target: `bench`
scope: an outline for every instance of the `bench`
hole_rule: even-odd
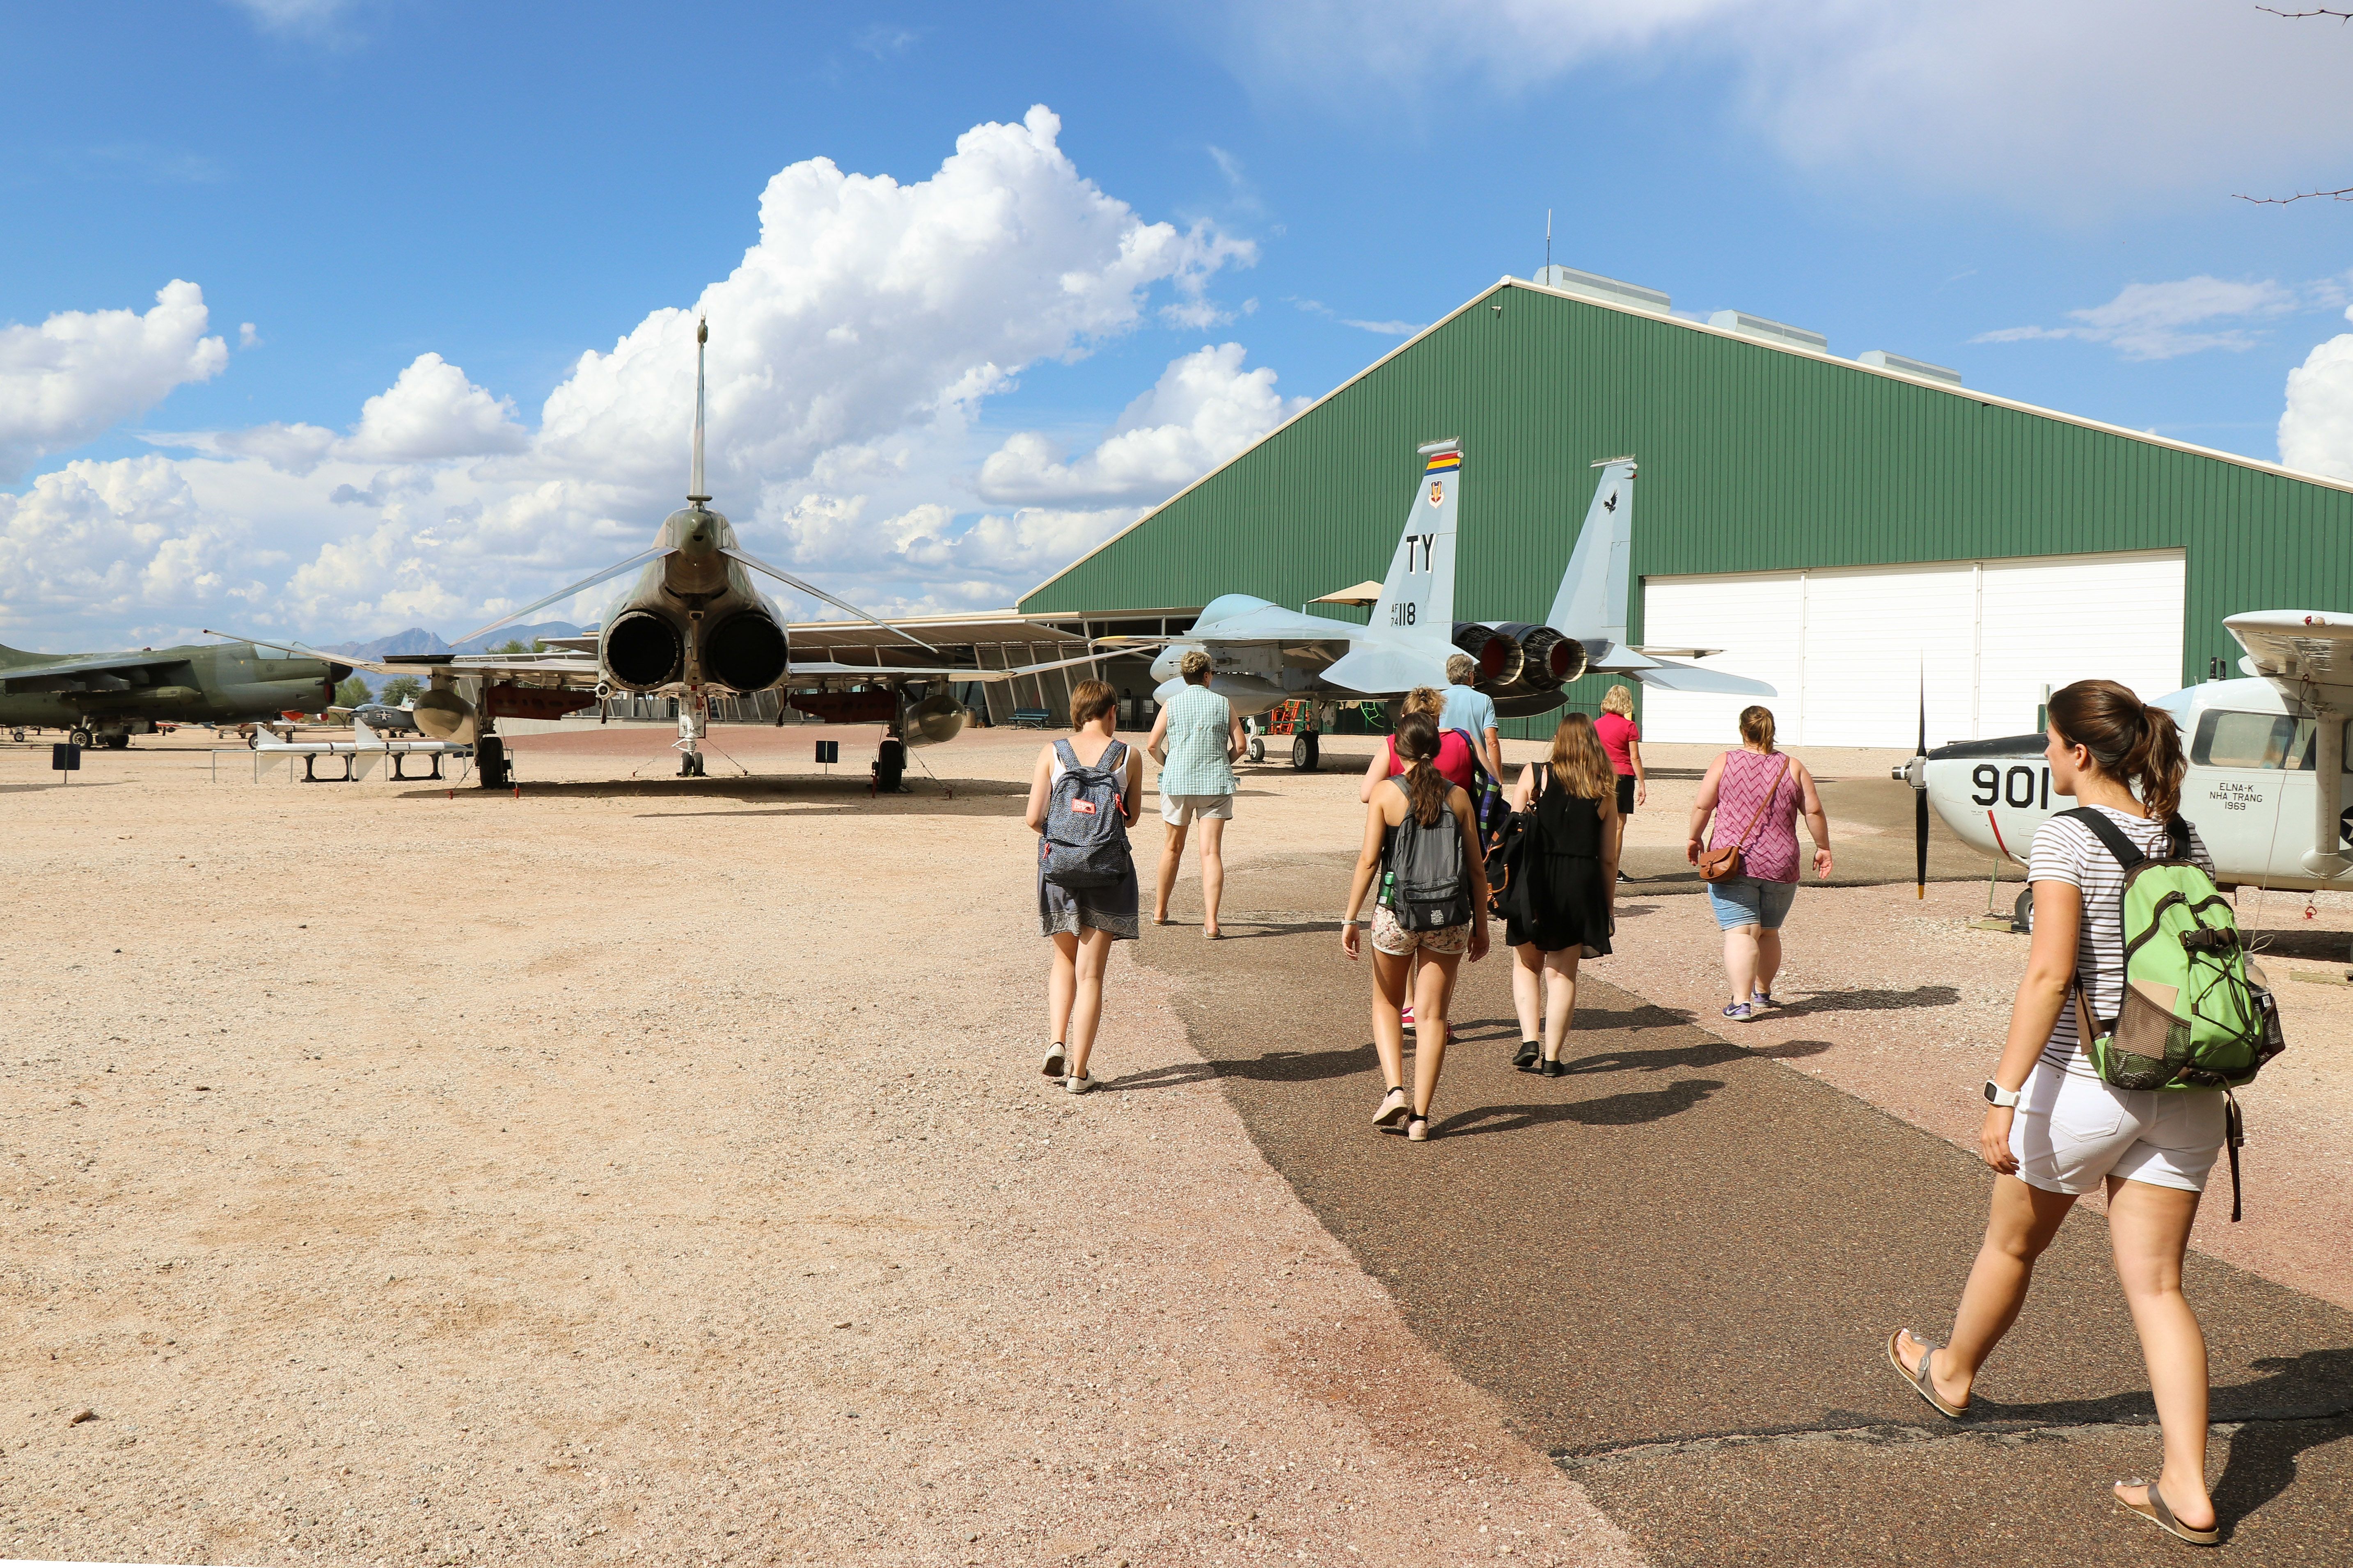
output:
[[[1051,715],[1049,710],[1041,708],[1024,708],[1014,710],[1010,721],[1012,727],[1019,728],[1040,729],[1048,727],[1051,721]]]

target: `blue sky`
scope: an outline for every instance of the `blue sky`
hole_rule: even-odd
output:
[[[1841,354],[1880,346],[1960,368],[1971,386],[2271,459],[2299,365],[2296,460],[2353,476],[2353,206],[2232,200],[2353,181],[2353,30],[2188,0],[1970,8],[1683,0],[1489,0],[1244,5],[471,6],[425,0],[195,0],[0,12],[11,89],[0,101],[0,641],[56,648],[182,635],[213,623],[330,637],[463,627],[633,549],[683,485],[674,309],[714,311],[714,439],[728,443],[720,499],[752,541],[891,609],[997,605],[1499,275],[1539,265],[1549,206],[1557,260],[1664,289],[1694,312],[1733,306],[1822,331]],[[781,172],[818,158],[896,190],[797,179],[764,237],[761,196]],[[902,310],[930,235],[956,236],[948,297]],[[991,124],[1002,133],[944,177],[960,137]]]

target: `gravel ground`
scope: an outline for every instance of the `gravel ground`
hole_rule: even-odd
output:
[[[10,1249],[0,1279],[0,1551],[16,1557],[201,1562],[1449,1563],[1513,1556],[1541,1562],[1633,1563],[1622,1536],[1430,1351],[1258,1155],[1174,1020],[1159,979],[1120,953],[1099,1058],[1108,1075],[1150,1069],[1161,1090],[1072,1100],[1039,1077],[1040,968],[1018,795],[1039,737],[991,732],[921,755],[956,784],[878,801],[803,763],[807,731],[722,731],[727,750],[772,778],[669,781],[661,731],[616,730],[520,742],[520,796],[413,784],[255,785],[241,756],[211,783],[200,742],[149,741],[55,787],[43,746],[0,746],[10,828],[0,860],[17,920],[4,1067]],[[1346,781],[1264,773],[1246,808],[1269,821],[1356,817]]]

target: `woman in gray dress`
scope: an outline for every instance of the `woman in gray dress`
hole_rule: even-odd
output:
[[[1040,932],[1054,943],[1049,975],[1050,1049],[1040,1068],[1047,1077],[1062,1079],[1069,1093],[1086,1093],[1096,1085],[1086,1070],[1101,1015],[1103,982],[1113,942],[1138,938],[1139,891],[1131,853],[1124,879],[1108,886],[1073,889],[1047,880],[1042,856],[1037,871]],[[1071,734],[1042,748],[1036,763],[1028,804],[1027,825],[1043,835],[1056,782],[1071,765],[1110,772],[1121,776],[1120,807],[1126,828],[1138,818],[1142,784],[1140,756],[1115,736],[1117,696],[1113,687],[1090,679],[1074,688],[1071,707]]]

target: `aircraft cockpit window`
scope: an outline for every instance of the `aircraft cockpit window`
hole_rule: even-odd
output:
[[[2191,762],[2199,765],[2227,768],[2307,771],[2315,765],[2316,729],[2313,721],[2284,715],[2211,710],[2201,716],[2191,747]],[[2348,725],[2345,771],[2353,773],[2353,725]]]

